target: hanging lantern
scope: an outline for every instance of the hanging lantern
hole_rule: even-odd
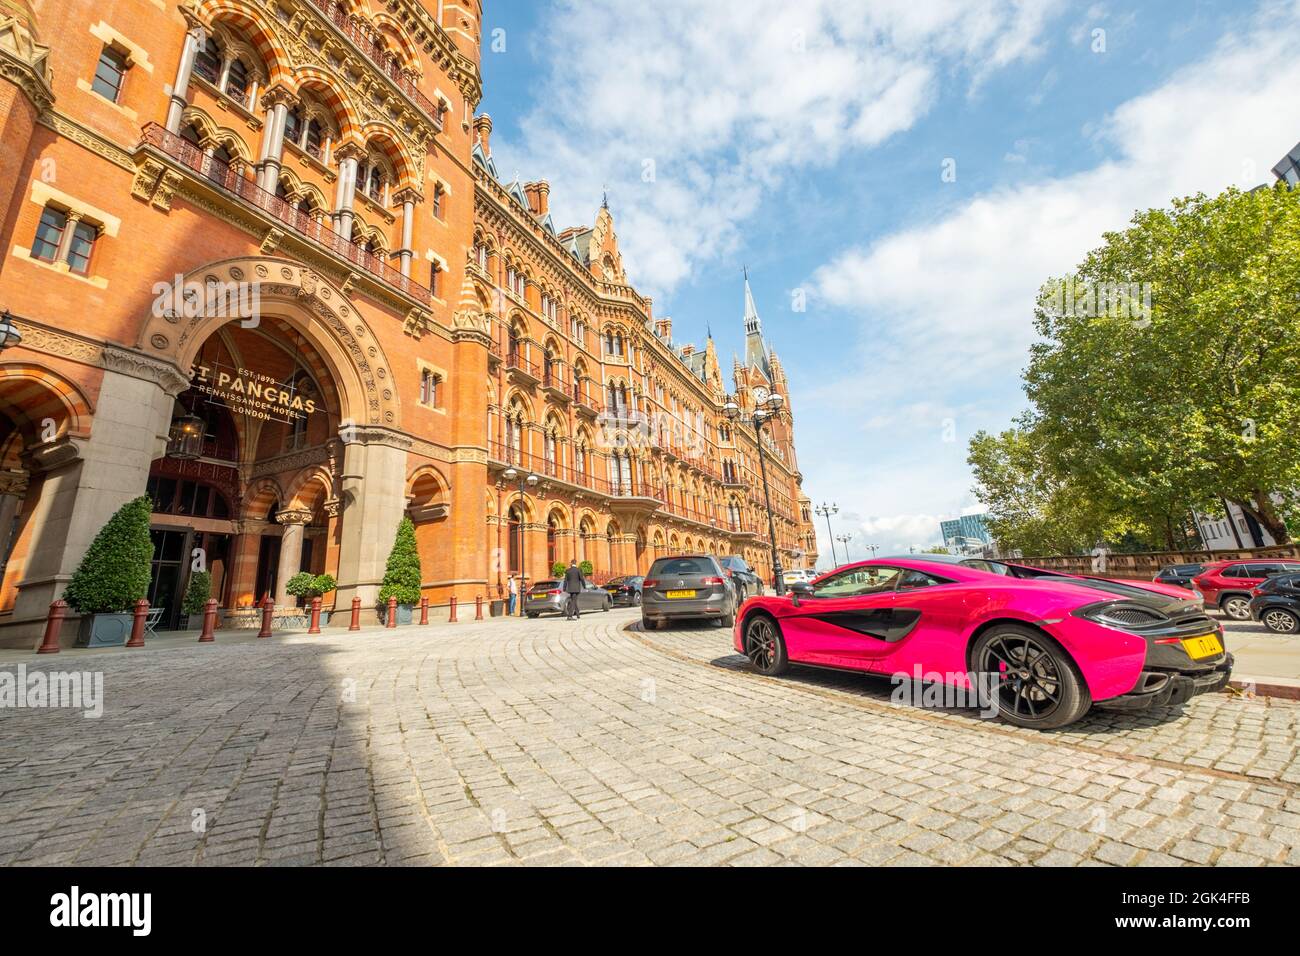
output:
[[[205,437],[205,421],[198,416],[191,413],[175,418],[171,424],[165,457],[180,460],[190,460],[199,458],[202,454]]]

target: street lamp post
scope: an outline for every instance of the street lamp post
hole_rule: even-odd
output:
[[[831,515],[838,513],[838,505],[835,503],[828,504],[824,502],[814,509],[815,513],[826,517],[828,528],[828,535],[832,550],[832,557],[833,567],[838,567],[837,555],[835,551],[833,530],[830,519]]]
[[[879,549],[879,545],[875,544],[864,545],[871,553],[873,559],[875,558],[876,554]]]
[[[14,322],[15,316],[7,309],[0,312],[0,351],[19,344],[22,340],[22,336]]]
[[[523,473],[512,467],[505,470],[502,475],[505,480],[511,482],[518,480],[519,498],[519,517],[518,528],[519,560],[521,573],[518,590],[517,605],[517,616],[523,616],[526,574],[526,566],[524,524],[525,511],[524,502],[525,486],[531,488],[536,486],[540,480],[538,476],[530,473],[526,477]]]
[[[846,559],[845,563],[848,564],[852,563],[849,551],[849,543],[854,539],[854,534],[850,532],[837,535],[836,539],[844,544],[844,550]]]
[[[777,543],[763,448],[762,429],[764,422],[778,414],[784,403],[784,397],[772,392],[764,404],[767,408],[756,408],[753,417],[748,423],[753,426],[755,434],[763,486],[764,498],[768,521],[774,581],[773,586],[777,595],[783,595],[786,591]],[[723,408],[724,417],[733,422],[742,422],[740,408],[735,402],[727,402]]]

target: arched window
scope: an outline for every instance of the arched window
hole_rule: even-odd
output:
[[[193,68],[195,73],[209,82],[214,84],[218,82],[221,72],[223,56],[221,48],[215,37],[209,36],[201,50],[196,55]]]
[[[247,67],[240,58],[231,61],[227,76],[224,92],[241,103],[246,103],[250,87],[250,75]]]

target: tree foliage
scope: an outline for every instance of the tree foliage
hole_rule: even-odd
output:
[[[1300,195],[1281,187],[1175,200],[1170,208],[1139,211],[1126,231],[1109,233],[1072,276],[1043,286],[1034,315],[1041,340],[1032,347],[1024,385],[1032,406],[1012,430],[995,437],[981,432],[971,442],[970,459],[999,542],[1029,552],[1081,550],[1103,540],[1183,548],[1191,510],[1218,513],[1222,498],[1237,502],[1280,542],[1289,542],[1286,508],[1274,505],[1274,492],[1293,500],[1300,472]],[[1126,307],[1094,292],[1149,283],[1149,310]]]
[[[191,574],[182,605],[183,612],[188,615],[199,615],[205,613],[207,601],[211,598],[212,584],[211,572],[205,571],[196,571]]]
[[[394,544],[388,559],[379,594],[380,605],[387,604],[389,597],[396,597],[398,605],[415,605],[420,603],[422,577],[420,560],[416,543],[414,525],[410,518],[404,516],[398,524]]]
[[[65,589],[64,598],[73,609],[81,614],[120,613],[131,610],[136,602],[147,595],[150,581],[153,547],[149,532],[152,504],[149,496],[142,496],[126,503],[115,513],[97,534]]]

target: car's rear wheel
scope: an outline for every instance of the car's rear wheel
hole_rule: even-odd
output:
[[[537,612],[527,612],[527,617],[531,619],[535,619],[539,616]]]
[[[602,605],[602,611],[607,613],[610,609],[611,605],[611,600],[608,598],[606,598]]]
[[[1007,624],[994,626],[979,637],[971,653],[976,675],[989,675],[988,682],[981,681],[980,688],[996,688],[999,715],[1010,724],[1036,729],[1050,729],[1065,726],[1081,718],[1091,706],[1091,697],[1078,669],[1059,644],[1043,633],[1021,625]]]
[[[1220,604],[1220,608],[1227,617],[1239,621],[1249,620],[1251,616],[1249,597],[1235,594],[1223,598]]]
[[[642,618],[642,625],[643,629],[648,631],[657,629],[658,625],[658,622],[650,618]]]
[[[640,592],[634,592],[633,601],[633,606],[640,606],[642,602],[642,596]]]
[[[751,665],[756,670],[764,675],[775,676],[787,670],[789,665],[785,642],[776,621],[764,614],[756,614],[751,616],[745,627],[745,637],[744,646]]]
[[[1300,616],[1289,610],[1281,608],[1271,608],[1264,611],[1260,619],[1269,630],[1277,633],[1292,634],[1300,630]]]

